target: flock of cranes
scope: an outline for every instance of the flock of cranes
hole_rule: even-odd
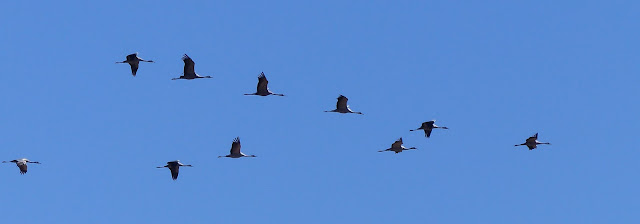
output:
[[[174,80],[183,79],[190,80],[201,78],[213,78],[210,76],[200,76],[195,71],[195,63],[186,53],[182,58],[184,65],[184,73],[179,77],[171,79]],[[255,93],[243,94],[246,95],[269,96],[269,95],[280,96],[285,96],[284,94],[274,93],[269,90],[268,85],[268,81],[263,71],[258,77],[258,82]],[[247,155],[241,152],[241,147],[240,138],[238,136],[233,140],[229,155],[219,156],[218,158],[226,157],[230,158],[257,157],[254,155]],[[127,63],[130,65],[132,74],[135,78],[140,62],[145,62],[154,63],[154,60],[145,60],[137,56],[137,52],[126,56],[126,60],[118,63]],[[362,112],[352,111],[347,103],[349,99],[342,95],[337,98],[336,109],[323,112],[329,112],[363,114]],[[449,128],[435,125],[435,120],[430,120],[422,123],[420,127],[411,131],[423,130],[426,138],[430,138],[433,129],[447,129]],[[192,165],[183,164],[178,160],[167,162],[167,165],[158,168],[168,168],[171,172],[172,179],[176,180],[178,177],[180,166],[188,167],[192,167]],[[21,175],[27,173],[27,163],[41,164],[39,162],[33,161],[23,158],[9,161],[4,161],[1,163],[14,163],[18,166]],[[416,147],[408,147],[403,146],[403,141],[400,137],[388,149],[377,151],[380,152],[391,151],[397,153],[408,150],[417,149]],[[538,145],[545,144],[550,145],[550,143],[537,141],[538,133],[526,139],[525,143],[514,145],[517,146],[525,145],[530,150],[536,149]]]

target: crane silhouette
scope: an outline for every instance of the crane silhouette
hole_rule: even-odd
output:
[[[430,120],[432,121],[423,122],[421,126],[419,128],[409,131],[413,131],[424,130],[425,136],[425,137],[429,138],[433,129],[437,128],[446,129],[450,129],[446,127],[440,127],[434,124],[435,122],[435,120]]]
[[[517,146],[525,145],[530,149],[528,150],[532,150],[538,147],[536,146],[540,144],[545,144],[550,145],[550,143],[546,142],[541,142],[537,141],[538,135],[538,133],[537,133],[532,136],[526,139],[525,143],[514,145]]]
[[[225,157],[233,158],[250,157],[257,157],[254,155],[246,155],[241,152],[241,145],[239,137],[237,137],[233,140],[232,145],[232,146],[230,150],[230,154],[228,155],[222,156],[218,156],[218,158]]]
[[[416,149],[418,148],[412,147],[408,148],[402,145],[403,143],[403,142],[402,138],[400,138],[394,142],[391,146],[390,148],[383,150],[378,151],[378,152],[391,151],[395,152],[396,154],[406,150]]]
[[[1,163],[15,163],[18,167],[20,171],[20,174],[24,174],[27,173],[27,164],[29,163],[40,164],[40,162],[32,161],[29,160],[25,158],[20,159],[8,161],[4,161]]]
[[[283,94],[278,94],[271,92],[268,88],[268,81],[263,71],[258,77],[257,91],[255,93],[245,94],[243,95],[253,95],[266,96],[271,95],[282,96],[286,96]]]
[[[184,70],[183,75],[177,78],[172,78],[172,80],[176,80],[181,79],[191,80],[201,78],[213,78],[210,76],[200,76],[196,73],[194,68],[195,64],[194,61],[187,55],[185,53],[182,59],[185,65],[184,66]]]
[[[179,172],[179,168],[182,166],[188,167],[192,167],[192,165],[187,165],[183,164],[178,160],[174,160],[176,161],[171,161],[167,162],[167,165],[160,167],[156,167],[159,168],[164,168],[166,167],[170,169],[173,181],[174,179],[175,181],[178,177]]]
[[[126,56],[126,60],[121,62],[115,62],[118,63],[127,63],[130,65],[132,73],[132,74],[135,78],[138,69],[139,67],[139,62],[148,62],[152,63],[155,61],[149,60],[145,60],[137,56],[138,53],[137,52]]]
[[[347,104],[348,100],[348,98],[343,95],[340,95],[337,99],[336,109],[328,111],[323,111],[326,112],[332,112],[343,113],[347,113],[364,114],[360,112],[355,112],[351,110]]]

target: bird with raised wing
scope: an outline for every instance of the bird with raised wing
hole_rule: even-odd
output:
[[[139,67],[139,62],[148,62],[152,63],[155,61],[149,60],[145,60],[137,56],[138,53],[137,52],[126,56],[126,60],[121,62],[115,62],[118,63],[127,63],[130,65],[132,73],[132,74],[135,78],[138,69]]]
[[[173,181],[174,179],[175,181],[178,177],[179,171],[179,167],[183,166],[188,167],[192,167],[192,165],[187,165],[183,164],[178,160],[174,160],[176,161],[171,161],[167,162],[167,165],[160,167],[156,167],[159,168],[164,168],[166,167],[170,169]]]
[[[421,126],[419,128],[409,131],[413,131],[424,130],[425,136],[425,137],[429,138],[433,129],[437,128],[446,129],[450,129],[446,127],[440,127],[434,124],[435,122],[435,120],[430,120],[432,121],[423,122]]]
[[[360,112],[355,112],[351,110],[347,104],[348,100],[348,98],[342,95],[340,95],[337,99],[336,109],[329,111],[323,111],[326,112],[332,112],[343,113],[347,113],[364,114]]]
[[[176,80],[181,79],[191,80],[199,78],[213,78],[210,76],[200,76],[196,73],[194,68],[195,64],[194,61],[187,55],[185,53],[182,59],[184,63],[184,68],[183,75],[177,78],[172,78],[172,80]]]
[[[41,162],[31,161],[25,158],[20,159],[8,161],[4,161],[1,163],[10,163],[8,162],[14,163],[17,165],[20,171],[20,174],[24,174],[27,173],[27,165],[28,163],[41,164],[39,163]]]
[[[222,156],[218,156],[218,158],[225,157],[233,158],[250,157],[257,157],[254,155],[246,155],[241,152],[241,145],[239,137],[236,137],[233,141],[232,146],[230,150],[230,154],[228,155]]]
[[[273,95],[280,96],[284,96],[284,94],[278,94],[271,92],[268,88],[268,81],[263,71],[261,73],[258,77],[259,82],[258,82],[257,86],[257,90],[255,93],[245,94],[243,95],[253,95],[264,96]]]
[[[537,140],[538,136],[538,133],[537,133],[532,136],[526,139],[525,143],[514,145],[517,146],[525,145],[530,149],[528,150],[532,150],[538,147],[537,146],[537,145],[544,144],[550,145],[550,143],[546,142],[540,142]]]
[[[394,153],[399,153],[405,150],[416,149],[417,149],[416,147],[412,147],[408,148],[402,145],[403,143],[403,142],[402,138],[400,138],[394,142],[391,146],[390,148],[383,150],[378,151],[378,152],[391,151],[396,152]]]

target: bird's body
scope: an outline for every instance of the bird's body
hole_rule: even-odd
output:
[[[187,165],[183,164],[178,160],[174,160],[176,161],[170,161],[166,163],[168,164],[162,167],[156,167],[159,168],[164,168],[166,167],[170,169],[173,181],[174,179],[175,181],[178,177],[179,171],[179,167],[184,166],[188,167],[192,167],[192,165]]]
[[[195,71],[194,66],[195,68],[195,64],[194,62],[189,56],[185,54],[182,58],[182,59],[184,63],[184,68],[183,75],[177,78],[172,78],[172,80],[183,79],[191,80],[199,78],[213,78],[210,76],[199,76]]]
[[[126,60],[121,62],[115,62],[118,63],[127,63],[130,65],[132,73],[132,74],[135,78],[138,69],[139,67],[139,62],[141,61],[145,62],[149,62],[153,63],[155,61],[150,60],[146,60],[142,59],[137,56],[137,53],[134,53],[126,56]]]
[[[401,152],[405,150],[416,149],[418,148],[412,147],[408,148],[402,145],[403,143],[403,142],[402,138],[400,138],[394,142],[391,146],[390,148],[383,150],[378,151],[378,152],[391,151],[395,152],[396,154]]]
[[[529,149],[530,150],[536,149],[538,144],[546,144],[550,145],[550,143],[546,142],[540,142],[537,140],[538,136],[538,133],[537,133],[532,136],[526,139],[525,143],[519,144],[514,146],[517,146],[526,145]]]
[[[413,131],[424,130],[425,136],[425,137],[429,138],[431,134],[433,129],[438,128],[445,129],[449,129],[446,127],[440,127],[434,124],[435,122],[435,120],[430,120],[432,121],[423,122],[422,124],[419,128],[409,131]]]
[[[240,151],[241,149],[241,144],[238,136],[233,141],[232,146],[230,150],[230,155],[220,156],[217,158],[226,157],[232,158],[251,157],[257,157],[254,155],[248,155],[244,154]]]
[[[337,99],[336,109],[329,111],[323,111],[326,112],[332,112],[343,113],[347,113],[364,114],[360,112],[355,112],[350,109],[347,103],[348,102],[348,98],[342,95],[340,95]]]
[[[4,161],[1,163],[9,163],[7,162],[15,163],[18,167],[20,169],[20,173],[23,174],[27,173],[27,163],[31,163],[40,164],[40,162],[31,161],[25,158],[21,158],[23,159],[12,160],[10,161]]]
[[[284,96],[284,94],[278,94],[271,92],[268,88],[268,81],[265,75],[264,76],[264,72],[262,72],[258,77],[259,82],[258,82],[257,86],[257,90],[255,93],[247,94],[243,94],[246,95],[255,95],[264,96],[273,95],[280,96]]]

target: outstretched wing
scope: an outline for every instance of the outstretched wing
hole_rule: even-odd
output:
[[[19,167],[20,170],[20,173],[23,174],[27,173],[27,164],[23,162],[19,162],[15,164]]]
[[[176,180],[178,178],[179,170],[179,166],[176,164],[172,165],[170,165],[169,168],[171,172],[172,178],[174,180]]]
[[[424,131],[427,138],[429,138],[433,130],[432,128],[425,128]]]
[[[266,77],[263,72],[258,76],[259,81],[257,85],[257,92],[264,92],[268,91],[268,81]]]
[[[139,67],[139,63],[137,61],[134,63],[129,63],[131,68],[132,74],[134,76],[136,76],[137,71]]]
[[[528,138],[527,138],[526,142],[529,143],[534,143],[534,145],[536,141],[538,136],[538,133],[537,133],[532,136]]]
[[[341,95],[336,99],[338,99],[336,107],[339,110],[347,110],[348,108],[347,106],[348,98],[342,95]]]
[[[232,146],[230,152],[230,154],[240,154],[241,144],[239,138],[240,137],[236,137],[233,141]]]
[[[185,54],[182,58],[182,59],[184,62],[184,75],[187,76],[195,76],[196,74],[194,68],[195,63],[194,62],[189,56]]]
[[[394,142],[391,147],[392,149],[401,148],[401,147],[403,143],[403,142],[402,138],[400,138]]]

